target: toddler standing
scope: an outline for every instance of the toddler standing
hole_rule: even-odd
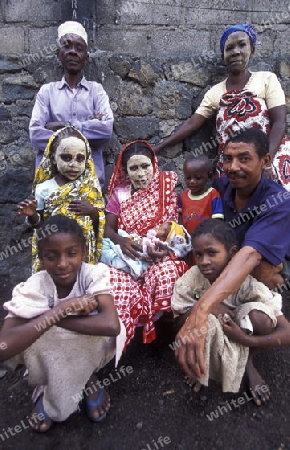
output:
[[[180,196],[180,208],[181,222],[188,232],[191,234],[202,220],[209,218],[224,219],[222,200],[217,190],[208,186],[210,180],[212,176],[209,159],[205,154],[197,157],[190,155],[185,161],[183,166],[184,178],[187,188]]]

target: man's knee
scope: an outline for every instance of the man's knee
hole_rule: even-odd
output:
[[[256,278],[259,281],[263,283],[270,289],[275,289],[283,284],[284,280],[282,276],[279,272],[280,272],[283,266],[281,263],[279,266],[275,266],[266,261],[261,261],[261,263],[251,272],[252,276]]]

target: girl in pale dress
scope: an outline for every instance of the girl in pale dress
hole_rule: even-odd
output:
[[[88,417],[94,422],[104,419],[110,406],[110,398],[95,373],[113,358],[119,345],[122,353],[122,340],[125,341],[124,328],[118,318],[114,304],[107,266],[101,263],[94,265],[83,262],[86,252],[85,238],[82,229],[75,220],[61,215],[54,215],[41,225],[38,234],[38,248],[40,261],[44,269],[30,277],[26,282],[22,282],[14,288],[11,301],[6,302],[3,307],[9,312],[0,333],[0,342],[5,343],[0,352],[0,359],[12,367],[24,363],[28,371],[28,380],[31,384],[42,387],[31,417],[36,416],[40,419],[30,425],[37,431],[44,432],[51,427],[54,421],[63,421],[78,408],[78,396],[85,389],[85,406]]]

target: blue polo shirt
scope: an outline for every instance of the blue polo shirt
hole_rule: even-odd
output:
[[[267,260],[275,266],[281,263],[285,258],[290,260],[290,193],[280,185],[263,177],[261,179],[254,191],[246,207],[239,212],[236,211],[234,200],[235,189],[232,188],[226,176],[221,178],[214,180],[214,186],[219,192],[223,200],[225,221],[228,221],[236,233],[237,238],[241,247],[250,246],[254,248]]]

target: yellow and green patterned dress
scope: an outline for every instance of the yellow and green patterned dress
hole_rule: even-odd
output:
[[[43,212],[43,219],[45,220],[52,215],[59,214],[65,215],[76,220],[83,229],[87,246],[87,255],[85,262],[96,264],[101,254],[105,221],[104,206],[104,202],[98,178],[96,174],[89,144],[86,138],[81,132],[77,130],[81,138],[85,141],[87,157],[86,159],[85,170],[77,180],[70,181],[66,184],[58,187],[45,198],[45,206]],[[55,166],[52,162],[51,154],[52,148],[52,143],[61,130],[59,130],[51,136],[45,150],[44,155],[39,167],[37,168],[33,184],[33,194],[37,186],[45,181],[53,178],[55,174]],[[99,213],[98,235],[96,237],[91,217],[76,215],[67,208],[72,200],[88,200],[92,205],[98,209]],[[36,232],[34,231],[32,242],[32,270],[34,273],[42,269],[37,254],[37,243]]]

